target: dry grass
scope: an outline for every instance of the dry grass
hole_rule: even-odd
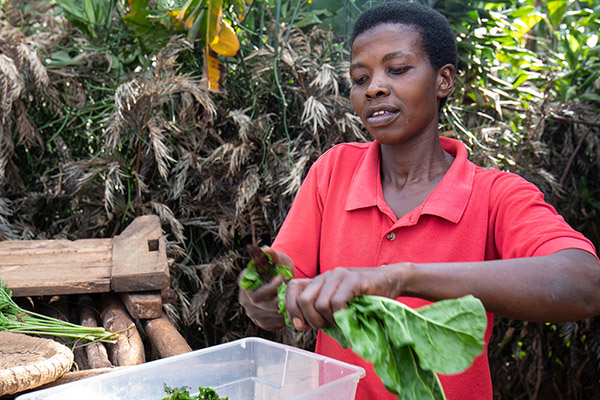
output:
[[[5,22],[0,25],[0,54],[0,183],[22,186],[21,178],[13,161],[15,145],[25,145],[29,148],[43,148],[43,141],[36,127],[22,102],[24,96],[37,95],[47,89],[49,82],[47,71],[41,62],[32,43],[28,43],[24,37],[12,26]]]

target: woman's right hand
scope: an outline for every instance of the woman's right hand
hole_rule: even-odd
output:
[[[284,316],[278,312],[277,289],[283,281],[283,277],[278,275],[269,282],[264,284],[252,291],[248,291],[242,288],[239,289],[238,298],[248,317],[259,327],[266,330],[277,330],[285,326]],[[266,246],[261,249],[271,255],[274,264],[287,265],[292,272],[294,268],[293,263],[289,257],[283,253],[279,253],[269,247]],[[240,279],[246,271],[245,268],[240,275]]]

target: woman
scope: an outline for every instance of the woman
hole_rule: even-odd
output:
[[[592,243],[571,228],[544,200],[540,190],[517,175],[479,168],[468,161],[466,149],[459,141],[438,137],[438,110],[453,89],[456,66],[456,42],[446,18],[430,8],[415,3],[389,2],[365,11],[356,22],[351,39],[351,103],[374,140],[370,143],[351,143],[335,146],[318,159],[310,170],[285,221],[271,248],[266,248],[276,262],[293,267],[296,277],[288,283],[286,304],[289,316],[298,330],[325,328],[334,323],[333,312],[345,307],[350,299],[362,294],[386,296],[416,308],[434,301],[472,294],[481,300],[489,313],[485,343],[489,341],[494,313],[513,319],[557,322],[583,319],[600,314],[600,266]],[[448,399],[492,399],[492,390],[486,349],[464,373],[439,377]],[[316,352],[366,368],[367,375],[358,386],[357,399],[392,399],[396,397],[386,391],[369,364],[319,331]],[[283,317],[276,312],[276,289],[281,280],[277,279],[251,293],[241,290],[239,298],[247,313],[258,326],[271,330],[283,327]]]

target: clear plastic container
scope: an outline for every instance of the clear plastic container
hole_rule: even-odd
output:
[[[231,342],[131,367],[66,384],[21,395],[16,400],[109,400],[159,400],[165,398],[164,385],[172,388],[186,386],[192,395],[198,395],[198,387],[211,387],[222,397],[228,396],[230,400],[254,399],[269,400],[295,399],[354,400],[358,382],[365,374],[364,369],[307,351],[259,338],[245,338]]]

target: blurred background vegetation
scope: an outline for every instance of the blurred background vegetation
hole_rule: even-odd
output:
[[[341,141],[365,141],[369,138],[349,105],[347,38],[354,19],[375,0],[35,0],[0,0],[0,240],[111,237],[119,233],[138,215],[159,214],[172,259],[172,283],[179,300],[165,311],[195,349],[253,334],[311,349],[315,336],[287,331],[274,334],[256,329],[237,304],[237,276],[248,260],[244,245],[271,243],[309,166],[324,150]],[[600,245],[600,45],[598,41],[600,6],[597,1],[550,0],[422,1],[446,15],[457,34],[460,59],[456,93],[443,110],[439,131],[464,141],[477,164],[515,172],[536,183],[570,224]],[[600,399],[600,323],[597,318],[568,324],[532,324],[498,318],[489,351],[496,399]]]

